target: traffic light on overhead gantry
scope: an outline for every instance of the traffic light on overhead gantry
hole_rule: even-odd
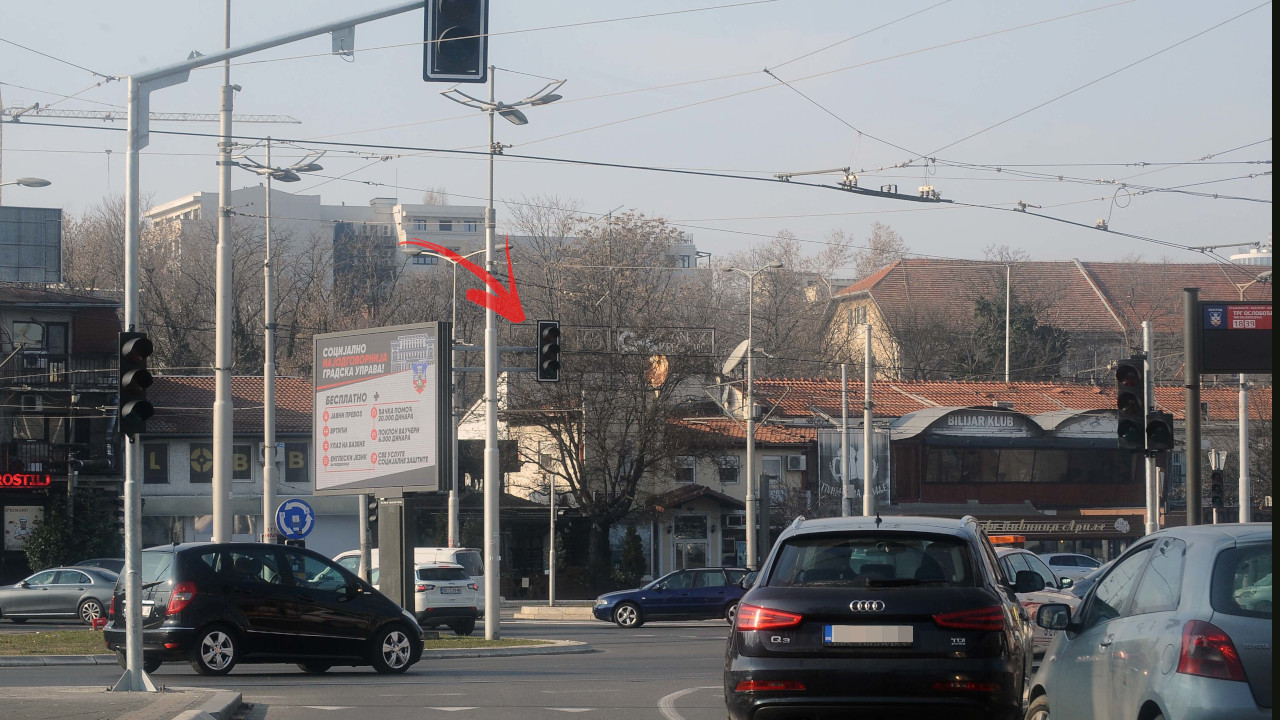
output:
[[[541,320],[537,322],[537,355],[536,378],[538,382],[558,382],[560,377],[561,360],[560,362],[561,349],[560,340],[561,334],[559,321]]]
[[[1138,358],[1131,358],[1117,363],[1116,370],[1116,398],[1118,413],[1117,419],[1118,447],[1123,450],[1144,450],[1146,415],[1143,397],[1144,393],[1144,361]]]
[[[1210,477],[1210,503],[1213,508],[1222,508],[1224,505],[1224,474],[1222,470],[1212,470]]]
[[[426,0],[424,51],[424,80],[457,83],[467,82],[478,83],[487,81],[487,30],[488,0]]]
[[[130,438],[145,432],[146,420],[154,414],[154,407],[147,397],[147,389],[154,381],[147,367],[147,358],[153,353],[153,345],[145,333],[131,332],[120,332],[119,336],[118,353],[119,370],[118,389],[117,423],[121,433]]]
[[[1172,450],[1174,445],[1173,417],[1170,413],[1154,411],[1146,415],[1146,426],[1147,450],[1154,452]]]

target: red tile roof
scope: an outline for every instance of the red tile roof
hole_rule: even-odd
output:
[[[874,414],[879,417],[898,417],[913,411],[935,406],[991,406],[994,402],[1010,403],[1015,411],[1030,415],[1059,410],[1075,410],[1114,409],[1114,390],[1109,387],[1079,384],[1029,382],[915,382],[886,380],[872,383]],[[840,417],[840,380],[817,378],[760,378],[755,381],[756,402],[763,402],[766,408],[778,403],[777,413],[784,418],[810,417],[814,407],[834,418]],[[1210,420],[1235,419],[1238,415],[1238,389],[1233,387],[1202,387],[1201,401],[1209,404]],[[1180,420],[1185,416],[1185,390],[1180,386],[1158,386],[1155,391],[1158,406]],[[1253,419],[1271,419],[1271,387],[1261,386],[1252,389],[1250,395],[1250,414]],[[860,417],[863,390],[861,381],[849,383],[849,411],[851,417]]]
[[[1023,262],[1012,265],[1012,287],[1015,295],[1048,303],[1040,322],[1075,332],[1120,332],[1118,318],[1133,331],[1144,320],[1151,320],[1157,332],[1177,331],[1182,325],[1182,287],[1199,287],[1202,300],[1240,300],[1240,287],[1255,279],[1254,269],[1210,263],[1107,263]],[[892,326],[896,319],[924,313],[956,323],[971,319],[975,298],[998,290],[1004,280],[1005,265],[983,261],[903,259],[836,293],[836,300],[870,296]],[[1270,284],[1254,283],[1243,292],[1245,300],[1271,300]]]
[[[210,376],[159,376],[148,390],[148,397],[156,408],[155,414],[147,423],[148,434],[212,436],[212,410],[215,394],[215,378]],[[284,434],[312,433],[313,385],[309,378],[279,377],[276,381],[277,432]],[[231,384],[235,436],[260,435],[263,431],[262,377],[233,377]]]
[[[720,443],[731,440],[743,441],[746,437],[745,423],[726,418],[689,418],[676,421],[675,424],[694,432],[696,440],[709,443]],[[816,440],[816,430],[812,428],[786,426],[758,423],[755,428],[757,444],[773,445],[804,444]]]

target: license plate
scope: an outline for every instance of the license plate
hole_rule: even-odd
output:
[[[886,647],[911,647],[914,641],[914,628],[910,626],[864,626],[826,625],[824,629],[824,645],[833,646]]]
[[[458,587],[441,587],[441,594],[462,594],[462,589]]]

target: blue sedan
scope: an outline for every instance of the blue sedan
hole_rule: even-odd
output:
[[[640,588],[607,593],[598,597],[592,611],[595,618],[606,622],[611,621],[624,628],[635,628],[650,620],[724,619],[732,625],[736,614],[738,602],[745,591],[740,582],[748,571],[742,568],[700,568],[672,572]]]

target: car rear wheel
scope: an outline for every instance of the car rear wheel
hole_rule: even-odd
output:
[[[326,672],[332,667],[330,663],[310,662],[308,663],[298,663],[297,667],[305,673],[312,674],[320,674]]]
[[[413,648],[412,641],[401,625],[393,625],[378,632],[374,637],[372,644],[370,662],[376,671],[383,674],[397,674],[405,672],[411,664],[410,659]]]
[[[212,626],[202,631],[191,651],[191,663],[197,674],[209,676],[219,676],[228,674],[238,660],[238,651],[236,640],[229,630],[222,626]]]
[[[634,603],[620,603],[615,609],[613,616],[614,622],[620,627],[630,629],[640,627],[644,622],[643,618],[638,607]]]
[[[78,616],[84,624],[92,625],[94,620],[103,616],[103,606],[97,599],[89,598],[81,602],[78,609]]]
[[[474,633],[476,624],[476,620],[468,620],[462,622],[456,623],[450,626],[455,633],[460,636],[468,636]]]
[[[1025,720],[1051,720],[1050,709],[1046,695],[1040,695],[1032,701],[1025,715]]]
[[[725,621],[731,625],[735,622],[738,606],[738,602],[732,602],[725,608],[724,617]]]

